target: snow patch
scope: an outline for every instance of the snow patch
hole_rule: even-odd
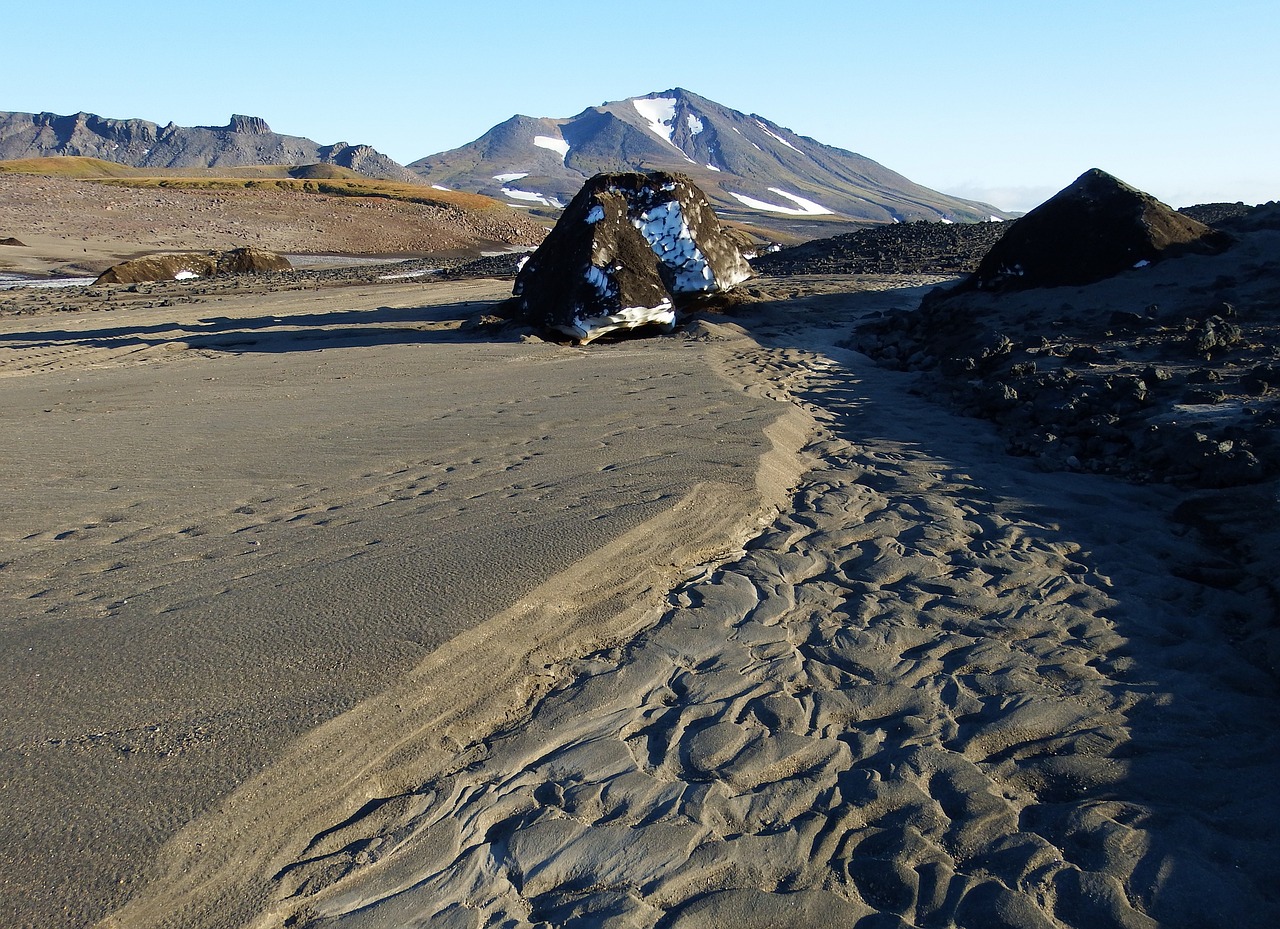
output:
[[[583,344],[611,331],[624,328],[633,328],[645,325],[660,325],[669,332],[675,325],[675,313],[673,305],[670,300],[664,300],[655,307],[628,307],[612,314],[594,317],[585,317],[576,315],[570,325],[555,327],[560,331],[578,340]]]
[[[450,188],[437,184],[430,185],[434,189],[447,192],[450,191]]]
[[[534,192],[520,190],[515,188],[503,187],[500,191],[505,195],[513,199],[526,202],[537,203],[558,209],[562,209],[564,205],[559,201],[554,198],[549,198],[541,194]]]
[[[528,176],[528,172],[522,173],[506,173],[493,176],[493,179],[505,184]]]
[[[588,224],[594,224],[604,219],[605,215],[603,207],[597,203],[589,212],[584,221]]]
[[[570,150],[569,144],[562,139],[548,136],[539,135],[534,137],[533,141],[535,146],[554,151],[561,155],[562,160],[567,158]]]
[[[674,273],[670,288],[674,293],[693,293],[713,290],[716,286],[714,275],[705,256],[698,247],[684,218],[678,201],[673,200],[654,207],[632,220],[633,224],[662,263]]]
[[[705,128],[702,120],[698,117],[692,114],[686,114],[686,122],[691,134],[696,135],[702,132]]]
[[[710,163],[706,163],[705,167],[713,171],[719,172],[723,170]]]
[[[993,214],[989,217],[989,221],[994,222],[1002,222],[1005,220],[1001,217],[997,216]]]
[[[409,279],[439,273],[438,269],[422,269],[413,271],[382,275],[379,276],[378,280],[392,280]]]
[[[649,128],[656,135],[675,147],[672,137],[674,129],[676,99],[659,97],[646,99],[633,99],[633,104],[638,113],[649,123]]]
[[[835,211],[829,209],[817,203],[778,188],[769,188],[770,191],[794,202],[797,206],[791,207],[762,201],[730,191],[730,195],[745,205],[754,209],[787,215],[802,216],[833,215]]]
[[[763,122],[756,120],[756,124],[768,135],[772,138],[785,146],[803,154],[797,147],[785,139],[771,131]]]
[[[198,274],[189,270],[183,270],[176,272],[173,279],[176,281],[181,280],[188,280],[198,278]]]

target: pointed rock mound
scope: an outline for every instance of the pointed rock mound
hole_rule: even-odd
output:
[[[1097,168],[1082,174],[1075,182],[1015,222],[983,259],[968,285],[992,290],[1085,285],[1110,277],[1122,271],[1173,255],[1196,251],[1210,253],[1222,250],[1229,241],[1227,236],[1179,212]]]
[[[752,273],[738,246],[721,226],[704,193],[687,177],[672,172],[597,174],[575,196],[545,240],[517,275],[514,292],[523,316],[536,325],[568,335],[583,344],[611,331],[654,325],[669,329],[675,325],[677,303],[681,298],[726,290],[747,279]]]

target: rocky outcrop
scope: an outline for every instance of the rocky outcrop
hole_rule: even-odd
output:
[[[281,255],[255,248],[240,248],[224,252],[152,255],[119,263],[106,270],[95,280],[94,284],[125,284],[201,278],[219,275],[260,273],[293,270],[290,262]]]
[[[1146,266],[1169,256],[1194,251],[1208,254],[1223,249],[1230,238],[1098,169],[1091,169],[1062,191],[1015,222],[985,256],[969,284],[980,289],[1019,289],[1091,284],[1129,269]]]
[[[1280,279],[1280,229],[1237,230],[1234,246],[1217,256],[1168,258],[1157,266],[1056,293],[1052,299],[1039,290],[938,289],[916,309],[890,312],[861,326],[850,344],[887,366],[920,373],[925,393],[949,400],[959,411],[996,422],[1012,453],[1032,458],[1045,469],[1084,471],[1200,489],[1242,486],[1280,478],[1280,312],[1275,281]]]
[[[735,241],[725,233],[704,194],[684,175],[657,172],[596,175],[574,197],[549,235],[517,275],[514,290],[520,312],[527,321],[585,343],[611,331],[654,325],[669,329],[674,325],[680,300],[726,290],[749,278],[751,271]]]
[[[6,246],[25,247],[25,243],[14,237],[7,237],[0,240],[0,245]]]
[[[85,113],[63,116],[47,113],[0,112],[0,159],[20,159],[51,156],[85,156],[140,168],[230,167],[260,165],[336,164],[375,178],[421,184],[420,176],[366,145],[349,145],[345,142],[324,146],[306,138],[274,133],[263,118],[234,114],[226,126],[179,127],[172,123],[163,126],[141,119],[118,120]]]

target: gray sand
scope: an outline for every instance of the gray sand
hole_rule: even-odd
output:
[[[1280,764],[1274,678],[1231,643],[1232,622],[1273,608],[1263,595],[1207,588],[1182,577],[1205,553],[1168,518],[1178,493],[1091,475],[1046,474],[1008,455],[988,425],[948,414],[912,392],[913,382],[837,346],[859,316],[919,299],[918,281],[761,282],[778,299],[735,319],[706,320],[671,338],[574,350],[540,343],[478,342],[454,331],[463,307],[418,311],[426,300],[484,300],[486,284],[347,292],[331,299],[376,309],[370,321],[309,319],[285,335],[303,298],[274,294],[215,312],[262,317],[225,332],[178,332],[161,318],[133,320],[131,346],[7,320],[11,400],[3,414],[21,463],[7,466],[4,592],[21,619],[6,626],[5,790],[8,795],[5,903],[22,919],[75,924],[123,902],[103,926],[672,926],[1267,927],[1276,924]]]
[[[161,843],[267,765],[290,741],[381,691],[458,634],[521,602],[534,588],[617,539],[684,505],[688,518],[649,549],[667,588],[677,568],[752,527],[761,502],[755,472],[781,404],[749,397],[713,372],[704,343],[677,338],[588,352],[537,341],[486,342],[458,331],[459,320],[506,293],[505,283],[356,288],[90,315],[0,319],[0,383],[4,387],[3,532],[0,764],[0,909],[8,923],[84,925],[134,892]],[[482,674],[471,685],[484,693],[491,682]]]

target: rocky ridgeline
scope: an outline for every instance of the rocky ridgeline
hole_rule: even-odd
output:
[[[965,274],[974,272],[983,258],[1010,226],[1006,221],[965,224],[920,221],[879,225],[773,252],[751,259],[752,267],[760,274],[783,276],[807,274]]]
[[[1280,228],[1280,213],[1272,204],[1250,209],[1209,210],[1236,231],[1234,244],[1215,255],[1185,255],[1124,271],[1096,283],[1074,287],[1043,287],[997,292],[979,290],[972,278],[951,290],[934,290],[916,311],[896,311],[861,326],[850,344],[890,367],[923,373],[930,392],[947,398],[964,413],[996,421],[1014,454],[1036,457],[1045,468],[1109,473],[1144,482],[1166,482],[1188,487],[1226,487],[1256,483],[1280,475]]]

